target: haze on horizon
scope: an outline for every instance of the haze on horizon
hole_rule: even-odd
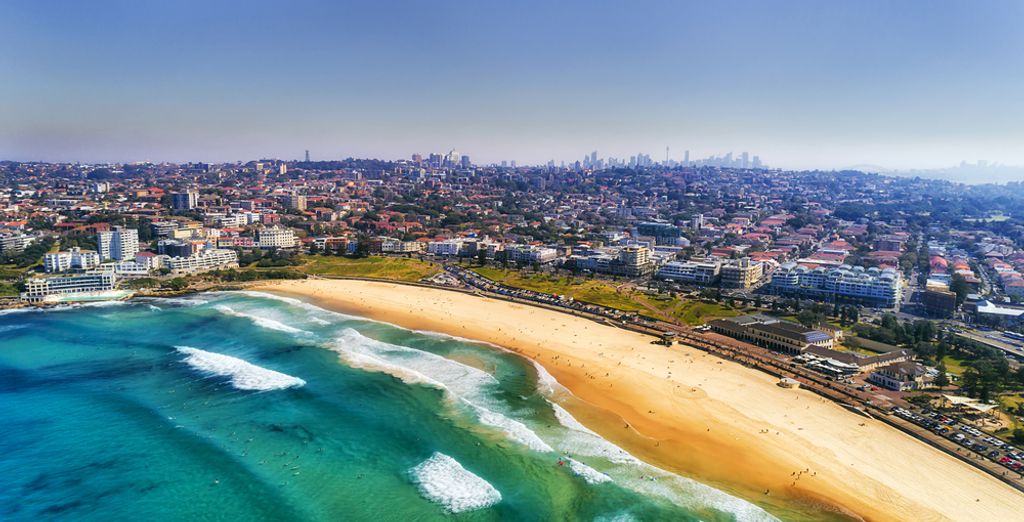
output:
[[[1014,1],[790,2],[622,2],[608,5],[582,1],[489,3],[459,0],[442,2],[345,1],[247,2],[99,2],[3,2],[0,9],[6,28],[0,35],[0,159],[62,161],[237,161],[263,157],[300,158],[307,148],[315,160],[354,157],[399,158],[456,148],[477,162],[575,160],[596,149],[601,157],[646,153],[660,161],[669,145],[673,159],[748,151],[772,166],[788,168],[839,168],[866,164],[898,169],[945,167],[977,160],[1024,166],[1024,11],[1024,3]]]

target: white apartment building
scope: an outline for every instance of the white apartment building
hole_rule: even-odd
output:
[[[902,275],[897,271],[890,268],[885,269],[842,266],[834,268],[817,267],[812,269],[795,263],[788,263],[779,267],[773,275],[771,285],[774,293],[823,297],[829,300],[845,298],[875,303],[888,307],[896,306],[902,298]]]
[[[256,232],[256,245],[260,248],[294,248],[297,244],[296,236],[293,230],[285,227],[276,226],[260,228]]]
[[[427,244],[427,253],[440,256],[448,256],[455,257],[460,255],[464,248],[465,241],[452,239],[448,240],[431,242]]]
[[[44,255],[44,269],[46,273],[63,272],[74,269],[87,270],[95,268],[100,262],[100,256],[96,251],[88,250],[82,250],[76,246],[67,251],[63,251],[54,253],[48,253]]]
[[[99,232],[97,239],[99,255],[102,260],[132,260],[139,251],[138,231],[134,229],[119,227],[114,227],[114,230]]]
[[[665,263],[657,272],[655,277],[696,285],[711,285],[717,282],[720,275],[721,264],[716,261],[688,261],[684,262],[676,261]]]
[[[415,253],[423,250],[423,243],[416,241],[404,241],[394,238],[382,237],[380,240],[380,251],[383,253]]]
[[[508,261],[523,264],[545,264],[557,260],[558,254],[555,249],[530,245],[507,245],[505,251]]]
[[[22,299],[31,302],[39,302],[53,297],[81,295],[114,290],[116,283],[116,276],[112,273],[63,276],[46,278],[31,278],[26,281],[26,289],[21,295]]]
[[[749,288],[758,282],[764,274],[764,263],[757,261],[753,261],[748,256],[741,259],[724,264],[721,268],[721,286],[731,288]]]
[[[16,234],[18,235],[0,236],[0,252],[10,253],[19,252],[23,250],[30,245],[36,240],[37,237],[23,234]]]
[[[190,274],[225,268],[238,268],[238,256],[236,251],[224,249],[206,249],[199,253],[188,257],[174,257],[168,258],[165,262],[165,266],[170,269],[173,274]]]

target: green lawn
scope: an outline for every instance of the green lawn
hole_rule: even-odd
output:
[[[409,258],[400,258],[375,256],[356,259],[334,256],[304,255],[300,257],[304,263],[296,268],[302,272],[313,275],[328,276],[342,276],[365,277],[403,281],[417,281],[436,274],[441,271],[440,267],[431,263]]]
[[[947,370],[947,373],[958,376],[962,375],[964,371],[963,360],[956,359],[951,356],[946,356],[943,360]]]
[[[706,323],[709,319],[725,317],[733,317],[739,315],[744,312],[715,303],[710,303],[701,301],[687,300],[679,305],[675,310],[673,315],[678,319],[683,322],[690,325],[697,325]]]
[[[10,297],[12,296],[16,297],[20,295],[16,287],[12,284],[0,283],[0,297]]]
[[[514,287],[552,294],[569,296],[577,300],[667,320],[675,319],[690,325],[701,324],[712,318],[736,316],[743,312],[717,304],[649,294],[637,291],[619,288],[615,282],[594,279],[536,273],[523,273],[518,271],[492,267],[472,267],[472,270],[489,279]]]
[[[483,276],[510,286],[545,293],[568,296],[578,300],[633,312],[650,312],[642,303],[647,300],[640,294],[634,292],[618,291],[612,283],[599,280],[566,276],[554,276],[546,274],[523,274],[518,271],[489,267],[479,267],[472,269]]]

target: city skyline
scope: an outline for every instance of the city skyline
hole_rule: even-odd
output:
[[[479,163],[573,161],[594,148],[619,159],[642,151],[659,162],[667,145],[677,161],[686,149],[698,157],[755,149],[773,168],[838,169],[867,164],[902,170],[940,168],[981,160],[1008,165],[1024,165],[1022,138],[1024,71],[1017,66],[1024,42],[1014,23],[1024,11],[1020,3],[996,1],[967,5],[951,2],[867,3],[852,7],[795,2],[770,7],[746,1],[715,5],[652,2],[619,6],[521,4],[486,8],[469,2],[437,5],[302,2],[290,7],[261,1],[240,7],[184,2],[160,6],[115,2],[86,6],[68,3],[60,10],[34,3],[6,3],[0,10],[10,27],[0,40],[11,52],[0,58],[0,157],[13,160],[104,162],[169,161],[228,162],[257,157],[295,157],[308,148],[315,157],[407,157],[410,151],[471,150]]]

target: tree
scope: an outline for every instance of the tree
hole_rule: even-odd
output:
[[[1024,429],[1017,428],[1013,430],[1011,437],[1012,442],[1019,445],[1024,445]]]
[[[961,274],[953,274],[949,287],[952,292],[956,295],[956,305],[958,306],[962,304],[970,290],[966,280]]]
[[[950,384],[948,376],[946,367],[944,363],[940,361],[936,368],[938,374],[934,382],[935,385],[941,390],[946,386]]]

